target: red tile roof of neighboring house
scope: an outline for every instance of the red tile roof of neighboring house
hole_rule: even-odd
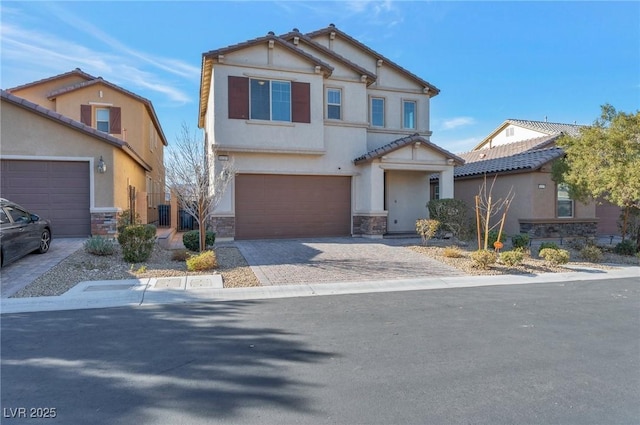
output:
[[[321,35],[329,34],[334,32],[355,46],[367,52],[373,56],[408,76],[420,84],[429,89],[431,97],[438,95],[441,91],[439,89],[430,83],[414,74],[377,52],[350,36],[336,28],[332,23],[328,27],[312,32],[306,34],[307,37],[312,38]]]
[[[144,168],[148,171],[152,170],[151,166],[145,162],[142,158],[127,142],[79,122],[68,117],[20,97],[14,95],[5,90],[0,90],[0,98],[17,106],[71,128],[75,130],[96,138],[109,144],[127,151],[130,156]]]
[[[395,140],[381,147],[367,153],[353,160],[354,164],[359,164],[373,160],[408,145],[416,143],[421,143],[443,154],[447,159],[453,159],[455,163],[459,165],[464,164],[464,159],[432,143],[425,138],[416,133],[412,135]]]

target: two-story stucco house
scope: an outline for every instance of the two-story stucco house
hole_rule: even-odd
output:
[[[158,118],[150,101],[110,82],[76,69],[69,72],[2,91],[2,143],[0,150],[2,181],[2,195],[52,220],[54,236],[112,235],[116,233],[116,220],[119,213],[127,209],[134,209],[144,222],[156,222],[158,205],[164,203],[164,148],[167,142]]]
[[[331,25],[305,35],[297,30],[278,36],[271,32],[266,36],[203,53],[200,93],[199,127],[203,129],[214,168],[220,166],[222,161],[233,161],[235,176],[216,212],[214,225],[219,237],[241,239],[352,235],[381,238],[386,233],[415,231],[415,220],[428,216],[426,205],[429,200],[429,175],[439,173],[441,197],[453,197],[453,166],[464,161],[430,142],[430,100],[440,92],[436,87]]]

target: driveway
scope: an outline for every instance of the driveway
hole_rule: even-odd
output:
[[[2,268],[0,281],[1,291],[0,298],[8,298],[29,284],[63,260],[71,254],[82,247],[86,238],[65,238],[55,239],[54,237],[48,252],[43,254],[32,253],[9,265]]]
[[[426,277],[463,276],[463,272],[410,250],[405,246],[419,244],[420,239],[378,239],[374,240],[357,238],[318,238],[310,239],[237,241],[235,243],[255,273],[262,285],[289,285],[294,284],[403,279]]]

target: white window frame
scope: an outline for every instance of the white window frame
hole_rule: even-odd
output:
[[[292,92],[291,81],[285,80],[272,79],[262,78],[250,78],[249,85],[249,112],[250,120],[268,121],[279,122],[292,122],[292,114],[293,116],[292,105],[293,101],[292,96]],[[252,97],[251,93],[252,89],[252,82],[255,81],[264,81],[269,84],[269,100],[268,104],[269,108],[269,119],[253,118],[252,115]],[[273,120],[273,82],[285,83],[289,85],[289,115],[288,120]]]
[[[556,218],[573,218],[575,214],[574,210],[575,206],[574,200],[569,197],[568,192],[568,187],[565,183],[561,183],[556,186]],[[560,204],[561,202],[570,204],[570,215],[560,215]],[[566,196],[560,197],[560,192],[566,193]]]
[[[341,88],[331,87],[326,88],[326,115],[327,119],[338,120],[342,120],[342,101],[343,97]],[[329,106],[337,106],[339,112],[339,118],[329,117]],[[338,103],[330,102],[329,97],[330,99],[329,92],[335,92],[339,93],[340,102]]]
[[[370,125],[373,127],[382,128],[386,127],[386,100],[384,97],[376,96],[371,96],[369,103]],[[374,124],[373,104],[375,100],[382,100],[382,124]]]
[[[110,133],[110,108],[104,108],[100,107],[95,109],[96,129],[108,133]],[[105,131],[99,128],[99,123],[104,123],[105,121],[103,120],[99,120],[99,113],[102,111],[106,111],[107,118],[106,122],[107,130],[108,131]]]
[[[505,135],[506,137],[510,137],[514,136],[515,130],[513,127],[510,127],[505,130]]]
[[[402,113],[401,118],[402,120],[401,125],[403,129],[417,129],[417,101],[415,100],[407,99],[403,99],[402,102]],[[414,113],[413,120],[413,125],[414,126],[410,127],[405,126],[405,107],[407,103],[413,104],[414,108],[413,113]]]

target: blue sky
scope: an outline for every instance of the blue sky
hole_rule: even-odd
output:
[[[0,86],[4,89],[79,68],[90,74],[104,78],[152,101],[170,144],[175,139],[183,121],[195,131],[197,120],[201,57],[204,52],[264,35],[271,30],[280,35],[296,28],[307,33],[332,24],[442,90],[432,101],[431,118],[432,141],[453,152],[467,151],[508,118],[587,124],[598,118],[601,104],[610,103],[620,111],[633,112],[640,108],[640,2],[517,2],[353,1],[333,2],[319,1],[233,2],[211,1],[177,2],[164,1],[54,2],[1,2]]]

